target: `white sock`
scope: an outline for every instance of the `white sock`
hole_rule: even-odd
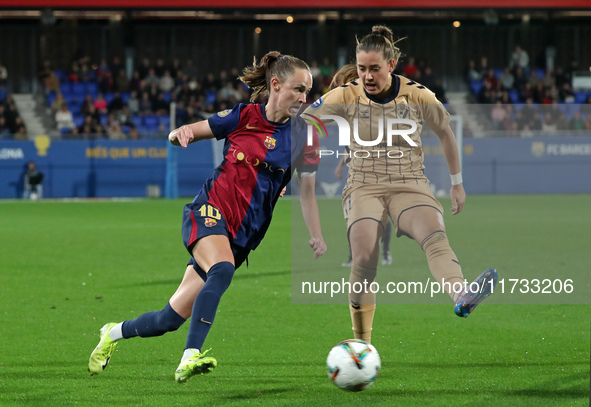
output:
[[[123,323],[119,323],[112,328],[111,329],[108,334],[112,341],[117,341],[123,339],[122,332],[122,327]]]
[[[193,348],[186,348],[184,352],[181,361],[181,363],[187,359],[195,354],[200,352],[199,349]]]

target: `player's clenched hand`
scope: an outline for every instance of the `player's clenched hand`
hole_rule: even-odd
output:
[[[463,209],[465,202],[466,198],[466,194],[462,184],[452,186],[450,193],[450,196],[452,204],[451,210],[453,215],[460,213]]]
[[[315,259],[317,259],[325,253],[327,249],[326,245],[322,237],[318,238],[314,238],[310,239],[309,243],[311,248],[314,250],[314,255]]]
[[[284,187],[280,193],[280,197],[283,197],[286,192],[286,187]]]
[[[194,138],[193,131],[187,126],[182,126],[171,133],[169,137],[171,142],[177,141],[180,146],[186,149],[188,145]]]

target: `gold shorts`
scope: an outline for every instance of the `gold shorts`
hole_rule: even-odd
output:
[[[443,207],[433,195],[427,179],[417,181],[413,180],[405,183],[401,182],[387,183],[354,185],[344,189],[343,208],[348,230],[356,222],[363,219],[373,219],[381,223],[384,228],[387,224],[389,216],[392,219],[397,238],[405,233],[398,230],[398,222],[402,213],[409,209],[420,206],[431,206],[443,214]]]

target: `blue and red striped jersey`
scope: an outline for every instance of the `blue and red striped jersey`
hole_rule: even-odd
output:
[[[307,126],[303,119],[298,117],[283,123],[272,122],[267,119],[264,104],[238,104],[234,108],[217,113],[208,119],[212,132],[218,140],[225,139],[223,161],[216,169],[212,178],[208,179],[195,199],[207,193],[209,203],[220,210],[226,221],[230,240],[236,245],[252,250],[260,244],[270,224],[272,213],[281,191],[290,181],[293,171],[316,171],[319,161],[318,149],[320,144],[315,133],[313,145],[307,146]]]

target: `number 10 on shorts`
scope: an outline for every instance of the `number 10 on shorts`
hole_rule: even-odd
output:
[[[219,220],[221,219],[221,215],[218,209],[212,206],[212,205],[204,204],[206,205],[202,205],[199,209],[199,212],[201,217],[207,217]]]

